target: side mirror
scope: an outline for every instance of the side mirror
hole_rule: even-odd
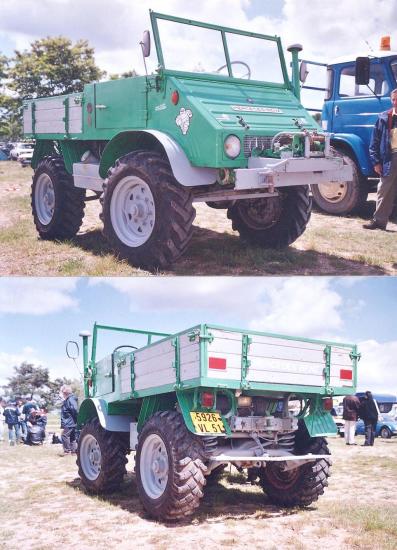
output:
[[[69,358],[74,360],[78,358],[79,356],[79,347],[76,341],[68,341],[66,345],[66,353]]]
[[[300,65],[299,74],[299,78],[302,83],[305,83],[307,77],[309,73],[309,70],[308,70],[306,61],[302,61]]]
[[[358,85],[368,85],[370,78],[370,61],[368,57],[356,57],[355,84]]]
[[[150,32],[149,30],[145,30],[143,33],[142,41],[140,43],[142,50],[143,55],[145,58],[150,56],[151,43]]]

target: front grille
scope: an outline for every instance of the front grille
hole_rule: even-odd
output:
[[[270,149],[271,146],[271,142],[273,138],[272,136],[244,136],[244,156],[247,157],[251,156],[251,153],[254,148],[263,149]]]

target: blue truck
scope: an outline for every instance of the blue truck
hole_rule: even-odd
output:
[[[390,92],[397,87],[397,52],[392,52],[387,37],[383,37],[380,50],[356,57],[346,56],[326,65],[327,73],[327,84],[325,90],[325,98],[321,115],[323,130],[332,133],[331,143],[337,156],[343,155],[346,164],[352,165],[353,171],[353,181],[338,183],[323,183],[312,186],[313,200],[321,210],[334,215],[345,215],[358,212],[367,200],[368,193],[375,191],[378,180],[371,163],[369,155],[369,146],[373,127],[379,113],[391,107]],[[308,73],[308,66],[322,64],[302,60],[300,69],[302,88],[320,89],[305,85],[305,77]]]

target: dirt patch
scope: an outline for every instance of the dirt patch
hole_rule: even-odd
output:
[[[290,547],[296,549],[326,548],[330,550],[351,549],[380,549],[394,550],[397,546],[397,440],[376,440],[374,447],[346,447],[342,439],[330,439],[333,462],[332,472],[326,492],[316,503],[305,509],[286,509],[271,505],[259,485],[241,484],[242,477],[234,471],[224,476],[219,483],[205,489],[205,494],[197,514],[181,524],[163,524],[148,518],[139,500],[133,470],[133,457],[129,459],[128,472],[120,492],[103,497],[88,495],[81,486],[74,458],[70,456],[60,458],[60,445],[46,445],[34,448],[23,446],[14,448],[0,442],[0,491],[4,505],[0,509],[0,524],[2,528],[0,548],[6,550],[29,547],[51,550],[57,545],[72,546],[80,549],[139,548],[207,550],[215,548],[236,549],[256,548],[277,549]],[[357,437],[357,443],[363,443],[363,437]]]

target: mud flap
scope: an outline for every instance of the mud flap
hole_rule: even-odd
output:
[[[332,436],[337,434],[337,427],[331,415],[328,411],[319,411],[318,409],[313,413],[311,413],[303,418],[310,437],[328,436]]]

